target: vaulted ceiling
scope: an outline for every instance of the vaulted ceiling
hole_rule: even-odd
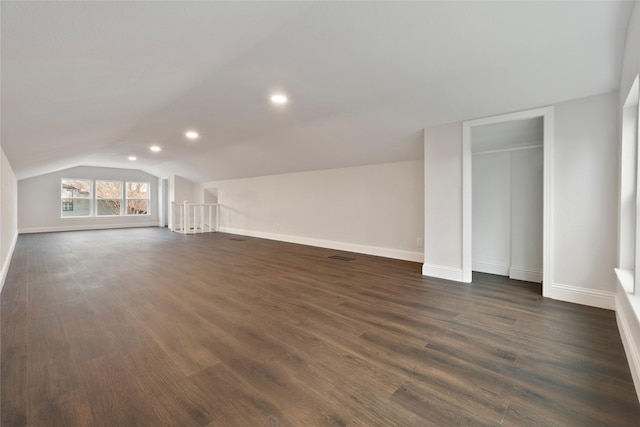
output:
[[[195,181],[202,181],[351,166],[422,158],[422,128],[434,125],[536,107],[617,89],[624,38],[632,2],[160,2],[1,2],[1,144],[19,179],[78,165],[137,168],[161,177],[174,173]],[[289,103],[275,106],[268,99],[275,92],[286,93]],[[188,142],[183,133],[190,128],[199,132],[200,139]],[[151,144],[163,147],[160,153],[149,152]]]

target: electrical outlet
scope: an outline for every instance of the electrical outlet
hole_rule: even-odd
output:
[[[419,237],[417,238],[416,239],[416,247],[421,248],[423,247],[424,243],[423,238]]]

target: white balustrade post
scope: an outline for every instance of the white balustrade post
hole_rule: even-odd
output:
[[[183,233],[188,233],[188,203],[189,202],[185,201],[183,203],[183,210],[182,208],[183,214]]]
[[[197,226],[198,228],[197,219],[197,210],[195,205],[192,205],[193,209],[193,230],[194,234],[197,233]]]

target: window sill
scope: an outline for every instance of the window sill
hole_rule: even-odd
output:
[[[618,281],[626,293],[632,294],[634,290],[634,282],[633,271],[629,270],[614,268],[614,270],[617,276]]]
[[[114,215],[100,215],[78,216],[61,216],[60,219],[65,220],[71,220],[78,219],[82,220],[91,219],[98,219],[121,218],[149,217],[152,215],[149,213],[145,214],[136,214]]]

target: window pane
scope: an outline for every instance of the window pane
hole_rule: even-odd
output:
[[[118,181],[96,181],[96,197],[101,198],[120,199],[122,194],[122,182]]]
[[[63,200],[62,205],[62,211],[64,212],[73,211],[74,209],[74,205],[73,200]]]
[[[148,200],[127,200],[127,215],[144,215],[148,214]]]
[[[126,187],[126,194],[127,198],[148,199],[149,197],[149,183],[145,183],[127,182]]]
[[[65,198],[90,197],[91,193],[91,180],[84,180],[62,179],[62,197]]]
[[[85,216],[89,216],[91,213],[91,199],[62,199],[62,216],[64,217]]]
[[[121,199],[98,199],[97,202],[97,215],[121,215]]]

